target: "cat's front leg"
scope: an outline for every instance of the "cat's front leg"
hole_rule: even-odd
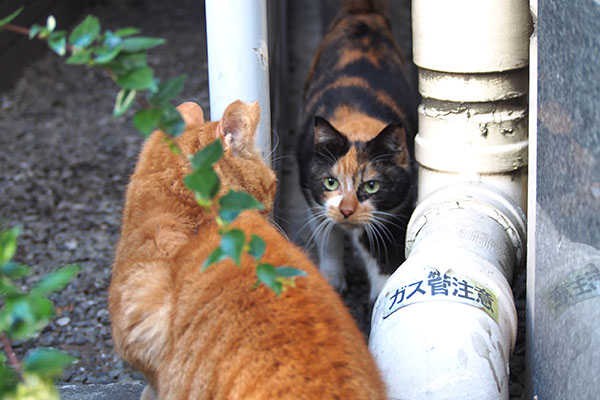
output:
[[[344,256],[344,233],[339,227],[333,226],[330,232],[326,235],[319,235],[316,240],[319,256],[319,268],[321,273],[333,287],[341,293],[345,292],[348,287],[345,279]]]
[[[155,391],[151,385],[147,385],[144,389],[141,396],[140,400],[159,400],[159,399]]]

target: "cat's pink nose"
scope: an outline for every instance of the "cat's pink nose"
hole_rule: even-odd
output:
[[[355,210],[352,208],[340,208],[340,212],[344,215],[345,218],[347,218],[354,213]]]
[[[344,215],[345,218],[348,218],[355,212],[358,205],[358,200],[355,194],[351,194],[353,195],[347,195],[343,197],[341,202],[340,203],[339,208],[340,212]]]

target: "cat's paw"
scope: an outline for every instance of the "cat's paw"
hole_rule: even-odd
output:
[[[158,397],[155,391],[151,385],[147,385],[143,391],[140,400],[158,400]]]
[[[345,278],[343,268],[340,272],[340,270],[326,268],[322,268],[321,273],[326,279],[334,288],[334,289],[340,293],[344,293],[348,291],[348,286]]]

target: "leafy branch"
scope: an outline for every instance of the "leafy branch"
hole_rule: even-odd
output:
[[[79,271],[79,267],[74,265],[67,266],[50,273],[44,277],[29,291],[22,290],[14,281],[30,274],[31,269],[12,260],[16,252],[20,227],[0,231],[0,297],[3,305],[0,311],[0,339],[4,352],[0,352],[0,397],[8,399],[42,398],[47,399],[59,399],[58,394],[53,385],[53,380],[59,377],[66,366],[77,360],[62,351],[49,348],[38,348],[29,352],[21,363],[17,358],[11,344],[11,340],[23,340],[31,338],[46,326],[55,312],[52,302],[46,297],[50,294],[62,290]]]
[[[216,221],[220,229],[221,239],[220,245],[212,252],[202,265],[202,270],[228,257],[232,259],[239,268],[244,251],[252,256],[256,263],[256,272],[257,280],[255,287],[264,284],[279,295],[289,287],[295,287],[295,277],[306,275],[304,271],[292,267],[284,266],[275,267],[271,264],[262,262],[261,260],[267,245],[260,236],[253,234],[249,237],[240,229],[231,228],[231,224],[242,211],[252,209],[262,209],[265,207],[248,193],[231,190],[218,200],[218,210]],[[220,140],[216,140],[190,157],[193,172],[184,178],[185,185],[193,191],[199,204],[209,211],[212,206],[215,198],[220,188],[220,179],[212,167],[221,157],[223,153],[223,147]]]
[[[164,43],[164,39],[136,36],[141,30],[130,27],[113,31],[107,30],[102,32],[98,18],[89,15],[68,34],[64,31],[56,30],[56,20],[50,15],[45,26],[33,25],[29,30],[9,23],[21,13],[21,8],[0,21],[0,29],[9,30],[47,41],[50,48],[60,56],[68,56],[65,63],[101,68],[121,87],[117,95],[113,111],[115,117],[122,116],[129,110],[136,99],[142,108],[133,115],[133,125],[147,138],[157,127],[168,134],[167,143],[173,152],[183,156],[174,139],[184,131],[185,122],[175,107],[169,103],[183,90],[185,75],[162,82],[155,77],[153,69],[147,63],[147,51]],[[277,267],[260,261],[266,246],[263,239],[254,234],[249,237],[240,229],[233,229],[229,226],[242,211],[252,209],[261,209],[265,207],[249,194],[232,190],[218,200],[216,221],[220,228],[221,242],[202,265],[202,269],[229,257],[240,267],[243,252],[247,252],[255,259],[257,280],[255,287],[263,283],[278,294],[295,284],[294,277],[305,276],[305,271],[285,266]],[[223,155],[223,146],[218,140],[188,158],[193,171],[184,178],[184,183],[194,194],[198,204],[208,210],[215,205],[214,200],[220,188],[220,179],[212,167]],[[145,91],[148,98],[141,96]]]

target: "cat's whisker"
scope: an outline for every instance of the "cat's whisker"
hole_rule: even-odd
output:
[[[267,154],[266,159],[269,159],[275,152],[279,146],[280,142],[280,137],[276,129],[272,128],[274,129],[271,129],[272,137],[274,137],[276,140],[274,144],[272,144],[272,148],[270,152]],[[277,160],[272,160],[272,162],[276,161]]]
[[[375,228],[381,235],[383,240],[383,235],[385,235],[385,239],[386,239],[392,243],[395,239],[393,234],[391,231],[385,224],[378,220],[374,218],[373,221],[374,230]]]
[[[332,224],[332,221],[331,221],[326,218],[320,218],[320,220],[317,226],[313,229],[313,233],[312,234],[309,238],[307,242],[308,245],[318,237],[323,238],[325,231],[325,230],[329,224]],[[314,216],[317,218],[313,219],[317,221],[319,220],[319,216]],[[324,239],[328,239],[328,235],[324,238]]]
[[[377,225],[370,223],[368,225],[371,230],[372,230],[374,237],[378,254],[382,255],[386,261],[388,257],[387,248],[387,242],[383,236],[383,232],[377,229]],[[388,241],[393,242],[394,238],[391,235],[391,233],[386,234]],[[383,247],[383,252],[381,251],[381,247]]]
[[[395,227],[400,229],[404,229],[409,218],[406,216],[395,214],[389,213],[382,211],[372,210],[373,218],[380,222],[389,224]],[[395,223],[394,220],[398,220],[399,224]]]
[[[394,156],[392,155],[384,154],[382,155],[376,156],[376,157],[368,161],[367,165],[370,166],[373,164],[377,163],[381,161],[387,161],[392,160]]]
[[[333,221],[327,220],[327,226],[324,228],[326,229],[324,235],[324,243],[330,242],[329,241],[329,239],[332,231],[335,225],[335,224]]]
[[[291,155],[281,155],[271,160],[272,163],[278,162],[278,161],[286,159],[291,159],[295,158]]]
[[[326,149],[327,150],[327,154],[322,152],[323,151],[318,151],[314,154],[319,155],[320,155],[332,162],[334,165],[337,161],[337,159],[336,158],[330,150]]]
[[[287,240],[291,240],[290,239],[287,234],[284,230],[274,219],[269,216],[268,221],[269,219],[269,223],[275,227]]]
[[[371,224],[367,223],[365,226],[365,232],[367,233],[367,237],[369,241],[369,248],[373,250],[375,249],[375,245],[377,245],[377,252],[379,252],[379,247],[376,239],[374,236],[373,228],[372,228]]]
[[[308,209],[303,209],[298,213],[299,217],[306,221],[299,229],[300,233],[304,231],[311,223],[319,218],[326,217],[323,211],[317,207],[312,207]]]

